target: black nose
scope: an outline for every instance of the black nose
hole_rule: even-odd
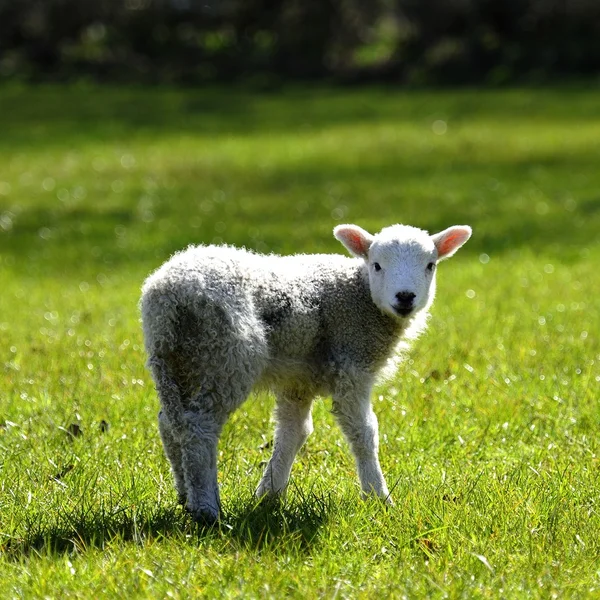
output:
[[[414,300],[416,296],[413,292],[403,291],[396,294],[396,298],[400,307],[407,308],[411,307]]]

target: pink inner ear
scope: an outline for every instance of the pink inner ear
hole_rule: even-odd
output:
[[[348,239],[351,245],[354,249],[356,253],[361,254],[366,254],[365,240],[363,236],[358,232],[354,231],[350,231],[347,235],[348,235]]]
[[[438,248],[438,252],[440,256],[444,256],[449,253],[453,251],[456,247],[463,243],[466,236],[465,232],[460,230],[458,231],[452,232],[439,243]]]

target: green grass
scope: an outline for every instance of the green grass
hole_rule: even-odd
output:
[[[293,89],[276,95],[235,90],[73,87],[0,87],[0,597],[69,597],[419,597],[508,598],[597,597],[600,592],[600,341],[600,91],[580,89],[430,91]],[[314,410],[315,432],[298,457],[288,495],[280,506],[257,506],[251,497],[269,453],[271,397],[253,397],[233,416],[222,437],[220,467],[224,519],[215,531],[199,531],[178,507],[157,431],[158,402],[145,366],[136,300],[144,277],[176,250],[190,243],[222,241],[273,252],[344,252],[330,234],[335,223],[350,221],[373,230],[397,221],[436,230],[462,222],[474,227],[474,238],[438,274],[438,296],[428,332],[417,342],[394,380],[376,390],[373,403],[380,420],[381,462],[397,505],[387,510],[377,502],[361,502],[352,458],[330,414],[330,399],[318,400]]]

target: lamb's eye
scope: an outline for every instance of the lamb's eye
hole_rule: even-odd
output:
[[[435,267],[435,263],[431,262],[427,264],[427,270],[431,272],[433,271]]]
[[[373,267],[375,271],[379,272],[381,269],[381,265],[380,267],[379,263],[375,262],[374,264],[373,262]]]

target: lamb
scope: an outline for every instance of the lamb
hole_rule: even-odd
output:
[[[378,457],[378,423],[370,402],[370,392],[378,374],[396,363],[397,349],[422,331],[435,293],[436,263],[454,254],[472,235],[469,226],[454,226],[432,236],[419,228],[393,224],[374,236],[357,225],[335,226],[334,235],[354,257],[335,255],[263,255],[229,246],[192,246],[174,256],[145,280],[140,305],[148,362],[160,400],[159,431],[171,467],[179,500],[198,522],[214,523],[220,516],[220,499],[217,478],[217,443],[228,416],[245,401],[253,389],[270,390],[276,394],[274,450],[256,491],[256,496],[277,495],[285,490],[295,456],[313,430],[311,406],[316,395],[332,395],[333,413],[354,454],[363,496],[375,495],[391,502]]]

